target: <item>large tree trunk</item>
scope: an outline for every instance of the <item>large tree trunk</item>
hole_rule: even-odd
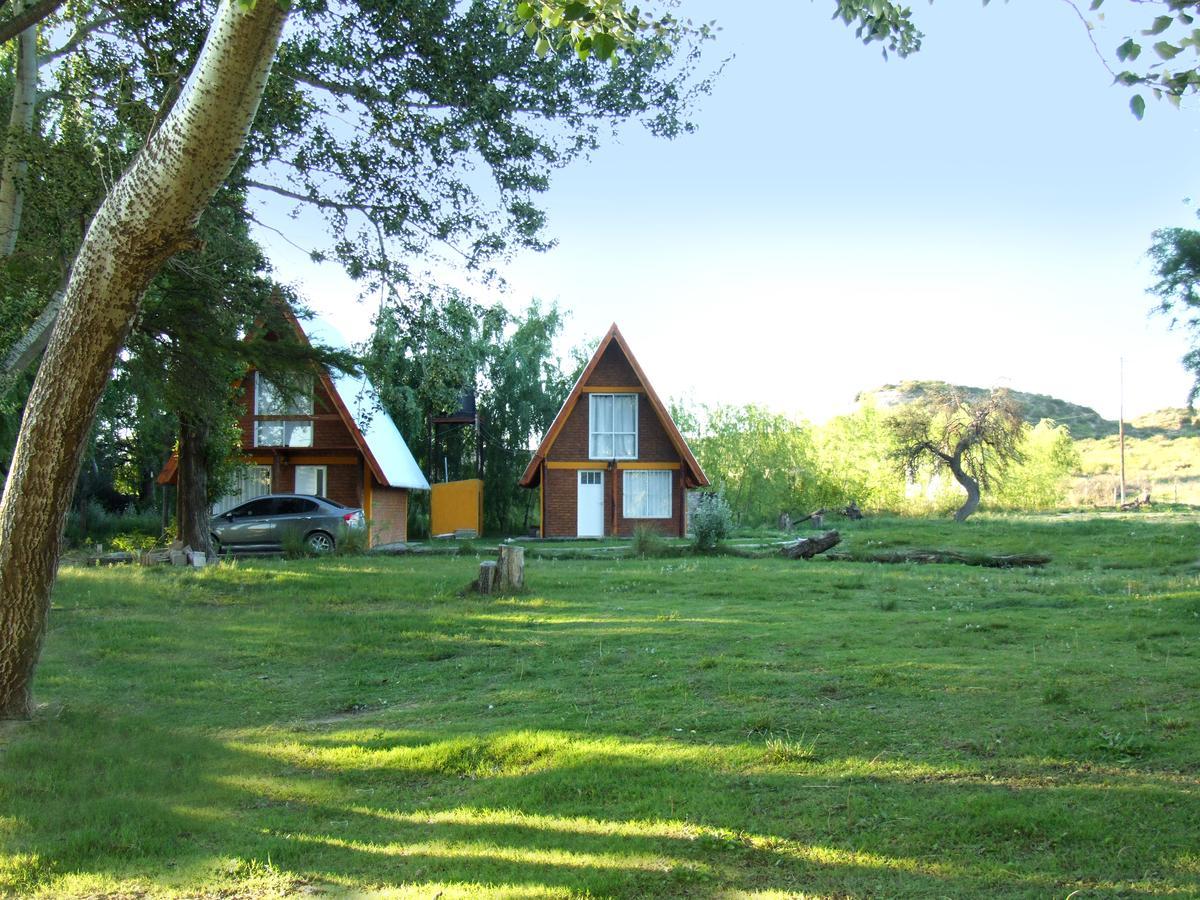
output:
[[[28,174],[28,150],[33,128],[38,79],[37,25],[32,25],[19,34],[17,41],[16,66],[12,106],[3,163],[0,167],[0,258],[12,256],[20,229],[23,207],[25,182]],[[30,4],[27,0],[19,0],[14,6],[14,14],[22,14]]]
[[[209,424],[183,417],[180,422],[180,435],[178,465],[178,499],[179,503],[178,536],[180,541],[194,550],[205,552],[209,556],[213,555],[210,524],[210,506],[208,500],[208,471],[210,428]]]
[[[955,514],[955,521],[960,523],[965,521],[978,508],[980,501],[980,486],[978,481],[972,477],[962,468],[961,455],[952,458],[948,461],[948,465],[956,480],[967,491],[967,498],[964,504]]]
[[[222,0],[194,69],[171,112],[101,206],[87,232],[74,263],[59,318],[29,398],[0,509],[0,718],[27,717],[31,710],[30,686],[42,643],[65,517],[79,468],[84,443],[112,365],[128,333],[145,288],[170,256],[194,244],[194,225],[240,154],[261,98],[286,15],[277,0],[260,0],[250,8],[235,0]]]

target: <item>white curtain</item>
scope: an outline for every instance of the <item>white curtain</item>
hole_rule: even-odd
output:
[[[590,457],[594,459],[633,459],[637,457],[637,394],[591,394],[590,399]]]
[[[298,392],[290,401],[285,400],[283,392],[260,373],[256,373],[255,382],[256,387],[255,404],[255,415],[313,415],[314,403],[312,381],[297,386]]]
[[[590,418],[590,433],[591,437],[590,456],[594,458],[613,458],[613,395],[591,395]]]
[[[220,515],[248,501],[271,492],[271,466],[247,466],[239,472],[232,492],[213,504],[212,515]]]
[[[326,467],[301,465],[295,467],[295,493],[305,495],[325,496]]]
[[[313,415],[314,401],[311,385],[289,401],[285,401],[282,392],[259,372],[255,378],[255,416],[307,415]],[[255,446],[270,447],[311,447],[313,443],[313,421],[255,421]]]
[[[623,513],[625,518],[671,518],[672,473],[668,471],[659,471],[625,470],[623,482]]]
[[[632,459],[637,457],[637,394],[628,394],[614,397],[615,412],[613,429],[614,433],[615,457],[620,458]]]

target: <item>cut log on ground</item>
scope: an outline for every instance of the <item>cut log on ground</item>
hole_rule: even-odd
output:
[[[868,553],[849,553],[845,552],[829,554],[826,558],[839,561],[870,562],[890,564],[917,563],[921,564],[936,563],[946,563],[995,568],[1013,568],[1043,566],[1050,562],[1052,558],[1041,555],[1000,555],[974,554],[942,550],[909,550],[903,551]]]
[[[839,532],[835,530],[825,533],[815,538],[806,538],[786,544],[781,547],[781,554],[792,559],[802,558],[809,559],[816,555],[827,551],[838,544],[841,540]]]
[[[521,590],[524,586],[524,547],[505,544],[499,547],[499,557],[497,565],[499,591]]]
[[[477,589],[480,594],[489,595],[493,593],[497,582],[497,561],[488,560],[480,563],[479,573],[477,583]]]

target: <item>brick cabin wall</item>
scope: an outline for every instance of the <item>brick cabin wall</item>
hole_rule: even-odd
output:
[[[323,465],[326,469],[326,497],[348,506],[365,508],[365,481],[369,476],[372,485],[371,534],[373,544],[407,540],[408,489],[384,487],[370,474],[365,459],[349,429],[342,420],[323,381],[314,379],[314,434],[312,447],[255,447],[254,442],[254,380],[256,373],[251,371],[243,381],[242,414],[238,419],[244,458],[248,463],[272,466],[272,493],[293,493],[296,488],[296,465]]]
[[[371,540],[373,545],[396,542],[407,541],[408,489],[381,486],[372,476],[371,533]]]
[[[668,519],[626,519],[623,515],[623,473],[608,461],[596,460],[594,469],[605,469],[605,534],[631,535],[638,525],[645,525],[671,537],[685,534],[685,500],[681,469],[672,471],[672,517]],[[575,537],[577,532],[577,470],[544,469],[544,537]],[[680,463],[681,459],[646,395],[638,394],[638,456],[636,462],[663,462]],[[579,398],[549,452],[547,460],[569,462],[586,461],[589,457],[589,397],[585,392]],[[635,373],[617,344],[612,341],[584,386],[611,387],[634,387],[640,384]]]
[[[295,467],[297,459],[320,457],[319,465],[325,465],[327,475],[326,496],[330,499],[349,506],[362,507],[364,502],[364,460],[351,433],[342,420],[322,380],[314,379],[314,434],[312,447],[256,447],[254,443],[254,379],[258,374],[252,371],[243,382],[243,414],[239,419],[243,449],[248,461],[273,466],[272,491],[282,493],[295,492]]]

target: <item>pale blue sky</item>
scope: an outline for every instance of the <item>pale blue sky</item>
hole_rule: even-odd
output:
[[[681,7],[697,19],[716,18],[723,28],[710,59],[734,55],[711,96],[700,102],[697,133],[666,143],[629,128],[592,158],[558,174],[545,203],[557,249],[520,257],[506,272],[513,289],[503,302],[518,308],[535,295],[571,311],[563,349],[618,322],[660,393],[706,402],[757,403],[817,421],[849,407],[856,392],[889,381],[920,377],[1049,393],[1116,415],[1118,358],[1126,357],[1126,409],[1134,414],[1183,402],[1191,379],[1178,363],[1187,341],[1148,314],[1150,273],[1144,255],[1154,227],[1199,224],[1184,199],[1196,190],[1197,113],[1152,103],[1141,124],[1128,113],[1128,91],[1113,87],[1069,4],[1042,0],[992,4],[946,0],[914,8],[927,39],[919,55],[886,62],[830,17],[830,1],[738,4],[684,0]],[[262,234],[283,276],[294,280],[316,308],[335,315],[344,332],[363,337],[370,309],[353,305],[357,291],[333,266],[314,267],[279,239]],[[1114,20],[1095,33],[1101,47],[1110,51],[1130,29]],[[320,242],[280,214],[276,220],[306,247]]]

